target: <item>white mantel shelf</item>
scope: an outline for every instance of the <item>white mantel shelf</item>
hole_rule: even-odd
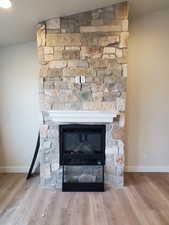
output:
[[[50,119],[53,121],[61,123],[61,122],[66,123],[70,122],[70,123],[74,122],[72,123],[109,123],[113,122],[113,118],[117,116],[117,114],[110,112],[100,112],[82,111],[48,111]]]

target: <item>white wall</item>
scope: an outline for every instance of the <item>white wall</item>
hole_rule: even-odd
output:
[[[162,171],[169,170],[169,28],[169,10],[158,12],[133,20],[130,26],[129,61],[128,95],[127,130],[127,144],[126,163],[129,170],[158,171]],[[29,43],[3,49],[0,50],[0,142],[0,162],[1,166],[22,168],[29,165],[34,149],[38,131],[39,118],[38,109],[38,75],[39,71],[35,43]]]
[[[127,149],[127,155],[126,160],[130,170],[136,170],[134,169],[152,171],[156,170],[159,171],[169,171],[169,28],[169,10],[165,10],[163,11],[155,12],[149,15],[133,20],[130,27],[129,59],[128,99],[128,113],[127,117],[128,119],[127,140],[128,144]]]
[[[11,47],[0,49],[0,164],[1,170],[5,168],[9,170],[15,170],[20,171],[25,170],[25,168],[29,166],[32,158],[36,143],[38,132],[39,127],[38,84],[38,79],[39,69],[36,48],[36,43],[32,42],[24,44],[18,45]]]

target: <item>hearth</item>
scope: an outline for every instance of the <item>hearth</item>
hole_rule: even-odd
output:
[[[104,191],[104,176],[105,154],[105,125],[94,125],[74,124],[69,125],[60,125],[59,128],[60,152],[60,163],[63,167],[62,188],[63,191]]]

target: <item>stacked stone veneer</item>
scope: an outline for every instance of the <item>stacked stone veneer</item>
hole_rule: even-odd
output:
[[[54,18],[38,24],[37,35],[39,59],[41,67],[40,72],[40,96],[41,110],[44,116],[44,122],[41,128],[41,181],[44,186],[54,186],[60,187],[61,183],[60,179],[61,171],[59,168],[58,128],[58,123],[51,120],[49,110],[70,111],[101,111],[112,112],[116,117],[112,123],[106,125],[107,129],[106,161],[107,165],[107,179],[110,183],[122,185],[124,157],[123,145],[124,141],[126,87],[127,71],[128,32],[128,14],[127,3],[126,2],[104,8],[69,16],[58,18]],[[81,76],[85,76],[85,83],[82,84],[74,82]],[[122,179],[114,179],[120,177]]]

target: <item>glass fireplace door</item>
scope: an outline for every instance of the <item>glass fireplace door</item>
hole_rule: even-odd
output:
[[[63,183],[62,190],[65,191],[104,191],[104,166],[98,166],[92,165],[94,166],[63,166],[63,180],[62,178]]]
[[[91,165],[96,164],[100,165],[100,164],[104,163],[105,157],[105,126],[103,125],[79,125],[75,124],[77,125],[61,125],[60,128],[60,163],[61,165],[65,164],[74,165],[74,164],[79,165]]]

